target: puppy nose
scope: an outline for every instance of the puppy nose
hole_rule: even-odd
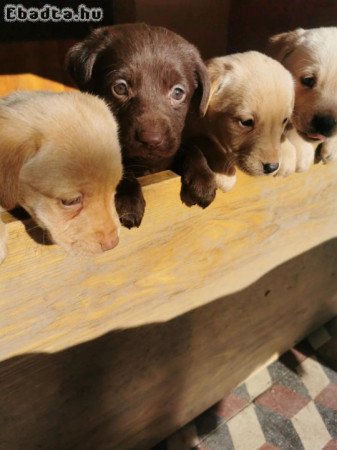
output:
[[[119,242],[119,238],[117,234],[114,231],[113,233],[109,233],[105,234],[105,232],[100,240],[100,244],[103,251],[107,251],[112,249],[117,246]]]
[[[314,115],[314,116],[311,122],[311,127],[313,128],[314,132],[316,132],[325,136],[330,136],[335,127],[337,122],[336,118],[332,116]]]
[[[154,149],[160,146],[160,145],[163,141],[163,135],[160,131],[156,130],[137,130],[136,132],[136,136],[137,140],[145,145],[149,148]]]
[[[263,164],[263,170],[265,174],[269,174],[275,172],[279,167],[279,163],[267,163]]]

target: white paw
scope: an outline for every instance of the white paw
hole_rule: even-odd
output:
[[[233,188],[236,183],[236,179],[237,179],[236,175],[230,176],[218,173],[215,173],[215,179],[217,187],[218,188],[224,192],[228,192],[229,191]]]
[[[296,155],[297,153],[296,162],[296,172],[305,172],[309,170],[310,168],[314,163],[315,155],[315,151],[314,147],[310,145],[305,145],[307,146],[301,146],[296,148]]]
[[[321,150],[320,149],[320,154],[322,161],[324,164],[328,164],[337,161],[337,145],[335,146],[327,142],[323,144]]]
[[[296,169],[296,152],[295,148],[289,141],[285,141],[281,146],[280,164],[279,169],[275,175],[276,176],[280,176],[285,177],[290,175],[294,173]]]

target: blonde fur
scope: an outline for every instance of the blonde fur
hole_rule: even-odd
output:
[[[337,118],[337,27],[323,27],[308,30],[300,29],[272,36],[269,41],[267,52],[282,63],[293,75],[295,82],[295,106],[292,121],[298,133],[296,137],[294,131],[287,136],[291,139],[297,150],[297,162],[296,171],[306,171],[314,161],[315,151],[320,143],[322,144],[321,155],[322,160],[326,163],[337,159],[337,140],[335,132],[333,137],[326,138],[318,136],[312,140],[311,123],[314,115],[327,115]],[[315,86],[311,89],[301,84],[301,77],[315,76],[316,82]]]
[[[17,204],[23,206],[32,216],[40,226],[48,230],[53,241],[73,254],[95,254],[111,248],[117,244],[120,225],[114,204],[115,190],[122,176],[121,155],[116,121],[103,101],[91,95],[77,92],[62,93],[42,92],[17,92],[0,100],[0,122],[1,136],[0,159],[0,205],[5,209],[13,208]],[[4,258],[5,239],[4,224],[0,226],[0,259]]]
[[[289,72],[283,68],[281,64],[265,55],[255,51],[242,53],[215,58],[208,61],[208,66],[211,82],[211,93],[206,114],[204,120],[196,126],[192,133],[196,134],[201,133],[210,137],[213,142],[217,142],[220,152],[227,161],[224,167],[236,165],[251,175],[264,175],[263,164],[276,164],[280,163],[282,152],[281,140],[286,126],[285,120],[291,117],[294,101],[294,88],[292,78]],[[250,129],[243,126],[240,121],[254,119],[254,127]],[[212,169],[219,174],[219,170],[213,165]],[[236,182],[233,178],[229,184],[233,186]],[[224,173],[232,177],[234,173]],[[226,181],[226,190],[230,187]],[[209,161],[212,167],[211,157]]]

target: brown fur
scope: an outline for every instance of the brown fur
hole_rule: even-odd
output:
[[[211,93],[205,117],[198,120],[191,120],[186,128],[186,138],[182,158],[189,158],[189,167],[184,164],[186,172],[182,174],[182,200],[190,206],[192,197],[198,205],[205,207],[214,198],[216,186],[225,191],[232,188],[235,183],[235,172],[237,167],[251,175],[264,175],[268,169],[274,175],[285,156],[283,151],[284,133],[287,121],[291,116],[294,100],[293,84],[291,76],[278,62],[258,52],[247,52],[213,59],[207,63],[211,81]],[[215,191],[206,198],[198,193],[207,191],[207,187],[201,189],[198,183],[186,182],[186,178],[194,180],[200,167],[203,174],[199,179],[207,179],[209,189]],[[213,175],[213,182],[205,171],[205,161],[200,165],[200,153],[197,162],[193,164],[193,155],[197,153],[201,150]],[[242,124],[248,120],[253,120],[254,124],[251,128]],[[193,176],[187,172],[193,171]],[[189,190],[189,196],[185,195]]]
[[[67,56],[67,68],[80,89],[100,95],[107,101],[112,111],[116,116],[120,126],[120,134],[125,172],[125,177],[118,189],[116,204],[123,224],[128,227],[139,226],[144,212],[145,203],[140,186],[135,176],[167,169],[171,166],[179,145],[187,111],[192,99],[202,115],[205,110],[209,93],[209,83],[207,71],[196,48],[176,33],[161,27],[156,27],[140,23],[119,25],[97,29],[86,39],[70,49]],[[174,101],[171,96],[173,87],[178,85],[184,89],[185,95],[182,101]],[[128,94],[119,96],[114,93],[114,86],[121,80],[128,85]]]

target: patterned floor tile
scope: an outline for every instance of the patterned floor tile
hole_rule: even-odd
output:
[[[246,384],[244,383],[242,383],[232,391],[233,394],[237,396],[246,400],[248,400],[250,399],[249,394],[247,390]]]
[[[332,439],[322,450],[337,450],[337,440]]]
[[[309,402],[307,406],[302,409],[292,418],[292,422],[301,440],[301,442],[305,450],[310,450],[321,449],[331,440],[331,436],[326,427],[323,420],[314,403],[315,402]]]
[[[227,423],[228,427],[235,450],[253,450],[258,448],[265,444],[266,440],[258,419],[256,413],[254,405],[252,403],[241,412],[241,413],[234,417]]]
[[[288,389],[281,385],[274,385],[267,391],[256,399],[255,403],[288,418],[291,418],[307,405],[310,400],[302,395]]]
[[[323,389],[327,387],[330,382],[321,365],[315,357],[310,357],[301,363],[299,372],[301,377],[301,381],[303,382],[312,398],[315,398]]]
[[[301,441],[290,419],[272,411],[259,405],[256,405],[256,413],[267,442],[283,450],[291,450],[289,449],[303,450],[304,448],[301,443]]]
[[[212,433],[203,440],[201,445],[203,445],[205,449],[210,450],[220,450],[218,449],[226,450],[237,450],[234,446],[228,426],[225,422],[215,431],[217,432]]]
[[[267,368],[271,376],[273,383],[282,385],[291,390],[309,398],[310,398],[309,392],[299,376],[298,370],[291,370],[280,361],[276,361],[276,362],[272,364]]]
[[[272,380],[267,368],[264,368],[259,371],[253,375],[248,378],[245,383],[247,390],[249,395],[252,400],[267,390],[272,384]]]
[[[265,444],[258,449],[259,450],[280,450],[279,447],[276,447],[271,444],[267,443]]]
[[[337,440],[337,411],[326,407],[319,404],[317,404],[316,407],[319,412],[322,419],[326,427],[329,432],[331,437],[332,437]]]
[[[226,397],[217,404],[215,410],[216,414],[220,416],[226,420],[226,421],[235,415],[240,411],[246,406],[248,405],[249,401],[232,393]]]
[[[216,408],[212,407],[202,414],[195,419],[194,422],[197,429],[198,435],[202,438],[212,432],[220,426],[224,421],[222,417],[216,414]]]
[[[337,385],[332,383],[331,383],[314,399],[316,403],[329,408],[337,411]]]
[[[266,369],[256,373],[235,389],[222,400],[172,436],[158,445],[154,450],[337,450],[337,317],[283,355]]]

